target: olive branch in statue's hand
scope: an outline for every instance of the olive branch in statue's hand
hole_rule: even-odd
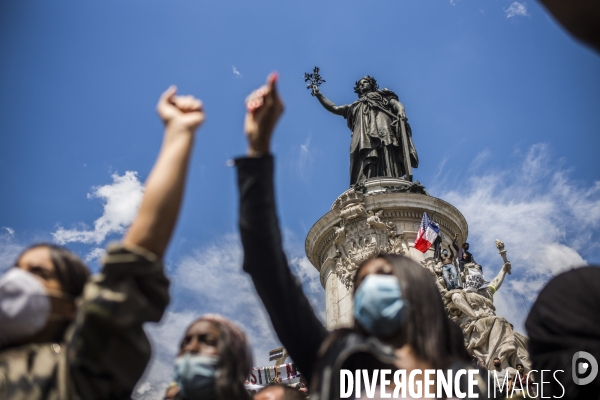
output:
[[[320,92],[318,88],[322,83],[326,82],[319,73],[320,70],[321,69],[315,66],[312,73],[304,73],[304,80],[308,83],[306,87],[307,89],[312,90],[311,95],[314,96]]]

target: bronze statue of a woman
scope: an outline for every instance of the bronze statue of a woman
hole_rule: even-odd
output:
[[[317,85],[312,85],[312,93],[320,102],[326,110],[345,118],[352,133],[350,149],[350,184],[353,185],[374,177],[403,177],[412,182],[412,168],[418,167],[418,156],[412,140],[412,133],[406,117],[404,107],[394,92],[385,88],[380,90],[375,79],[369,75],[357,81],[354,90],[359,96],[358,100],[350,104],[337,106],[321,93]]]

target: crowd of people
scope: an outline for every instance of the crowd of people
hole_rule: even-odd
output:
[[[274,160],[269,147],[273,131],[284,108],[276,89],[277,75],[270,75],[266,84],[252,93],[246,100],[247,110],[244,127],[248,143],[248,156],[236,159],[239,192],[239,226],[244,253],[243,270],[250,275],[279,338],[306,381],[294,389],[276,382],[253,394],[244,385],[252,365],[251,349],[244,331],[233,322],[219,315],[207,314],[194,321],[184,333],[175,362],[172,383],[165,394],[164,399],[304,399],[308,391],[313,400],[340,399],[340,370],[416,370],[435,369],[450,372],[473,367],[460,327],[448,318],[436,284],[426,269],[405,256],[381,254],[361,264],[354,278],[354,327],[327,331],[316,316],[298,281],[291,272],[283,249],[274,196]],[[23,251],[12,268],[0,278],[0,395],[12,399],[128,399],[150,358],[150,345],[142,327],[143,323],[159,321],[169,301],[169,283],[161,263],[179,213],[194,135],[205,119],[202,102],[190,96],[178,96],[173,86],[161,96],[157,109],[165,124],[164,141],[155,165],[149,176],[139,213],[120,244],[108,247],[101,274],[91,277],[88,269],[76,255],[53,244],[37,244]],[[593,315],[599,307],[600,268],[584,267],[559,275],[542,291],[527,320],[534,370],[562,368],[570,373],[570,363],[556,364],[581,349],[600,358],[600,333]],[[505,375],[500,358],[493,361],[501,382],[494,385],[496,398],[509,394],[513,386],[534,384],[538,378],[528,380],[521,364]],[[598,383],[583,388],[569,383],[570,375],[560,384],[573,399],[584,390],[600,390]],[[457,250],[460,262],[474,262],[467,243]],[[482,378],[475,389],[480,399],[488,396],[487,382]],[[441,257],[446,266],[453,265],[454,251],[445,249]],[[458,285],[456,271],[448,268],[455,281],[444,276],[449,286]],[[560,393],[555,385],[548,385],[547,393]],[[419,385],[435,384],[421,379]],[[581,293],[562,298],[572,291]]]
[[[451,244],[452,247],[443,248],[442,245],[441,235],[434,243],[435,248],[433,262],[438,264],[430,271],[439,277],[439,283],[441,290],[451,291],[456,290],[476,291],[484,288],[490,285],[490,282],[485,280],[483,273],[483,267],[475,261],[473,254],[469,251],[470,245],[466,242],[459,246],[457,242],[460,234],[456,233]]]
[[[248,144],[248,155],[236,160],[239,195],[239,226],[244,253],[243,270],[250,275],[279,339],[305,379],[294,388],[276,382],[252,394],[244,385],[253,363],[250,345],[244,331],[231,320],[215,314],[202,315],[183,332],[172,379],[164,399],[202,399],[235,400],[300,399],[327,400],[340,398],[340,370],[414,370],[436,369],[450,373],[459,369],[481,368],[482,360],[474,359],[465,346],[461,328],[448,318],[437,287],[426,270],[406,256],[381,254],[360,264],[354,279],[354,326],[328,332],[316,316],[297,279],[290,270],[283,248],[274,195],[274,161],[271,151],[271,137],[284,108],[277,91],[277,75],[271,73],[265,85],[248,95],[244,129]],[[165,125],[163,144],[148,180],[139,212],[120,244],[108,246],[101,273],[94,276],[76,254],[54,244],[40,243],[23,250],[12,267],[0,277],[0,399],[128,399],[150,360],[151,347],[142,325],[160,320],[169,301],[169,282],[161,261],[173,232],[181,204],[194,136],[206,117],[201,101],[191,96],[179,96],[173,86],[162,95],[156,108]],[[514,387],[536,386],[536,392],[545,398],[600,399],[600,377],[584,385],[573,377],[577,374],[574,355],[583,353],[600,360],[600,268],[588,266],[561,273],[547,284],[534,303],[526,320],[533,376],[519,364],[503,370],[501,357],[493,360],[494,390],[489,390],[486,379],[478,381],[475,391],[479,398],[499,398],[510,395]],[[595,22],[592,2],[548,0],[542,1],[576,36],[597,48],[597,31],[589,23],[582,31],[573,21],[577,14]],[[442,251],[443,278],[449,290],[461,289],[465,271],[475,263],[467,242],[459,247],[455,236],[453,246],[459,261],[457,272],[452,248]],[[547,382],[539,371],[544,371],[563,371]],[[432,383],[421,376],[414,383],[431,389]],[[560,13],[561,3],[568,11]]]
[[[529,373],[530,371],[526,370],[523,364],[518,363],[513,367],[502,368],[502,362],[497,356],[493,361],[494,368],[488,371],[491,385],[494,389],[494,398],[501,398],[510,397],[513,392],[519,393],[523,397],[528,397],[539,398],[538,388],[535,384],[535,377]],[[485,368],[483,362],[474,357],[474,365]]]

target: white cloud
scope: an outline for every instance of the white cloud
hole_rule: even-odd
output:
[[[14,230],[8,231],[7,229],[7,233],[0,233],[0,274],[2,274],[5,270],[14,265],[17,257],[25,247],[25,246],[19,243],[15,239],[14,234]]]
[[[320,276],[318,271],[316,269],[310,262],[306,256],[296,257],[290,259],[289,263],[293,271],[298,278],[303,284],[309,288],[311,292],[319,292],[323,290],[320,280]]]
[[[6,231],[10,236],[14,236],[15,232],[15,230],[9,227],[2,227],[2,229],[6,230]]]
[[[94,247],[86,254],[84,258],[85,262],[89,263],[100,259],[104,256],[106,252],[105,249],[98,247]]]
[[[131,171],[127,171],[123,176],[116,173],[112,175],[113,183],[106,185],[92,188],[92,192],[87,195],[88,199],[99,198],[104,204],[103,215],[94,222],[94,229],[67,229],[60,227],[52,234],[55,241],[61,244],[72,242],[79,242],[89,244],[99,244],[103,242],[108,235],[115,233],[122,233],[125,229],[133,220],[137,213],[138,208],[142,198],[144,189],[141,183],[138,179],[137,172]]]
[[[311,145],[311,134],[309,133],[304,142],[298,147],[294,146],[292,156],[290,160],[292,168],[295,172],[305,183],[310,184],[313,164],[320,151],[312,146]]]
[[[304,143],[300,146],[300,150],[298,162],[298,170],[305,178],[307,172],[311,170],[314,159],[314,153],[310,147],[311,139],[311,134],[306,139]]]
[[[177,352],[178,346],[187,327],[199,314],[195,311],[187,310],[182,312],[167,311],[159,324],[147,324],[145,329],[150,338],[152,345],[152,358],[147,369],[135,389],[132,397],[137,400],[162,400],[165,391],[171,381],[175,356]]]
[[[517,16],[528,16],[526,5],[525,3],[513,2],[509,7],[509,8],[505,10],[508,19]]]
[[[232,71],[236,78],[240,78],[244,75],[240,73],[235,66],[232,66]]]
[[[142,395],[151,390],[151,386],[150,382],[145,382],[143,383],[138,385],[136,389],[136,393]]]
[[[174,295],[173,308],[167,312],[160,324],[149,324],[146,329],[153,345],[153,359],[143,379],[141,379],[133,397],[137,399],[159,399],[168,385],[172,372],[172,367],[179,343],[189,323],[205,313],[218,313],[236,322],[244,329],[250,340],[253,350],[255,366],[269,365],[268,351],[280,346],[264,308],[254,289],[250,277],[242,271],[242,252],[238,234],[228,234],[217,239],[212,243],[191,251],[176,262],[171,275],[172,284],[171,291]],[[302,248],[292,235],[286,231],[284,236],[292,270],[300,280],[318,315],[324,315],[323,289],[320,285],[318,273],[305,257],[301,256]]]
[[[588,187],[569,178],[569,173],[550,154],[547,145],[539,144],[531,147],[522,158],[522,164],[509,171],[492,171],[489,166],[490,156],[486,154],[477,157],[459,190],[431,190],[439,197],[451,203],[463,213],[469,224],[469,241],[473,253],[478,262],[482,264],[487,278],[493,278],[500,268],[502,262],[494,243],[495,239],[504,241],[513,269],[513,274],[507,276],[495,299],[499,314],[508,318],[520,331],[529,306],[545,283],[554,275],[571,267],[585,264],[583,253],[593,252],[600,226],[600,181]]]
[[[440,162],[439,161],[438,171],[435,176],[434,175],[433,181],[437,181],[440,176],[443,173],[441,172],[447,171],[444,167],[447,162],[449,158],[449,154],[445,154],[442,158]]]

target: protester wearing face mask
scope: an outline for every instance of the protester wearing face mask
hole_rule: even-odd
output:
[[[512,385],[513,378],[517,370],[509,367],[503,369],[501,360],[497,357],[493,359],[493,363],[494,369],[489,371],[490,375],[490,379],[493,383],[496,398],[502,398],[509,393],[509,386],[513,386]]]
[[[64,248],[53,244],[40,243],[29,247],[18,256],[15,267],[8,270],[0,279],[0,349],[14,347],[24,343],[60,342],[68,325],[75,317],[75,298],[81,295],[84,286],[90,274],[88,269],[78,257]]]
[[[145,192],[138,215],[120,244],[110,245],[103,260],[102,273],[89,279],[89,272],[81,260],[64,248],[49,244],[34,245],[20,254],[13,267],[0,277],[0,397],[12,399],[128,399],[150,358],[150,345],[142,327],[145,322],[159,321],[169,300],[168,290],[169,282],[164,274],[161,260],[175,225],[180,206],[195,131],[205,119],[201,103],[191,96],[181,97],[175,95],[176,90],[173,86],[163,94],[158,105],[158,112],[166,126],[163,145],[155,165],[146,183]]]
[[[466,361],[460,360],[451,347],[449,322],[438,290],[429,272],[408,258],[396,255],[383,255],[362,264],[355,275],[354,314],[356,323],[352,329],[342,329],[329,333],[316,317],[299,283],[291,273],[284,253],[276,214],[273,179],[274,161],[270,153],[271,134],[284,108],[276,89],[276,75],[271,75],[264,86],[254,92],[248,97],[245,130],[248,141],[248,157],[236,159],[240,200],[240,218],[239,223],[244,253],[243,269],[251,276],[256,289],[268,312],[278,337],[309,385],[312,400],[339,399],[340,369],[373,369],[377,368],[404,369],[409,373],[414,369],[440,368],[444,369],[458,365],[468,368]]]
[[[208,313],[190,324],[180,344],[180,349],[175,364],[173,383],[168,388],[164,398],[166,400],[249,400],[250,396],[245,388],[244,384],[252,368],[252,359],[251,350],[246,336],[242,329],[229,320],[219,315]]]

